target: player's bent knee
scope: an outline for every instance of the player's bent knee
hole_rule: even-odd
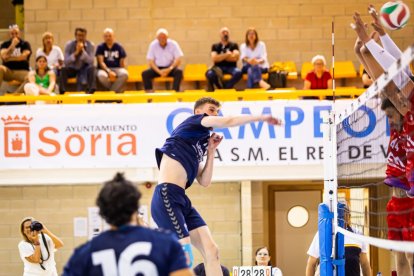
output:
[[[207,259],[211,259],[215,260],[219,258],[219,249],[217,245],[218,244],[212,243],[210,245],[205,248],[206,257]]]

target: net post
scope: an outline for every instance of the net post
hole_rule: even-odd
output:
[[[319,204],[318,215],[319,246],[320,250],[320,268],[321,276],[333,276],[334,272],[333,268],[334,262],[335,243],[333,242],[337,220],[337,180],[336,137],[336,129],[334,111],[331,111],[323,117],[322,129],[323,133],[324,157],[324,188],[323,203]]]
[[[336,250],[335,254],[336,256],[335,260],[336,262],[335,263],[337,267],[337,276],[345,276],[345,251],[344,240],[344,236],[341,232],[337,232],[335,242],[336,246]],[[337,225],[345,229],[346,225],[345,224],[345,212],[346,206],[344,203],[338,202],[337,209],[338,217],[338,221]]]

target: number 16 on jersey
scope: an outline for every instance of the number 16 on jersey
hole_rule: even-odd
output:
[[[238,267],[237,266],[233,267],[233,276],[271,276],[271,267],[269,266],[242,266]]]

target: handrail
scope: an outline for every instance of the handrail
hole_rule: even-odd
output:
[[[239,91],[230,91],[208,92],[201,90],[198,92],[184,92],[178,93],[173,91],[169,92],[167,91],[152,93],[123,93],[115,94],[109,93],[89,94],[57,95],[53,96],[45,95],[34,96],[18,95],[8,95],[0,96],[0,102],[6,103],[9,102],[29,102],[44,101],[51,104],[56,103],[80,103],[78,104],[94,103],[97,101],[116,101],[132,103],[165,102],[183,102],[194,101],[198,98],[205,96],[212,97],[222,101],[234,101],[249,100],[247,101],[286,99],[298,99],[311,96],[322,98],[329,96],[333,93],[331,89],[321,90],[304,90],[280,89],[267,91],[259,90]],[[335,91],[335,97],[349,97],[353,98],[358,96],[363,93],[366,89],[354,88],[337,88]]]

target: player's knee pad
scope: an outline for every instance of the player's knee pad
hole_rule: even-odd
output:
[[[191,244],[184,244],[182,247],[184,251],[185,254],[188,254],[189,260],[189,267],[192,267],[194,260],[194,256],[193,256]]]

